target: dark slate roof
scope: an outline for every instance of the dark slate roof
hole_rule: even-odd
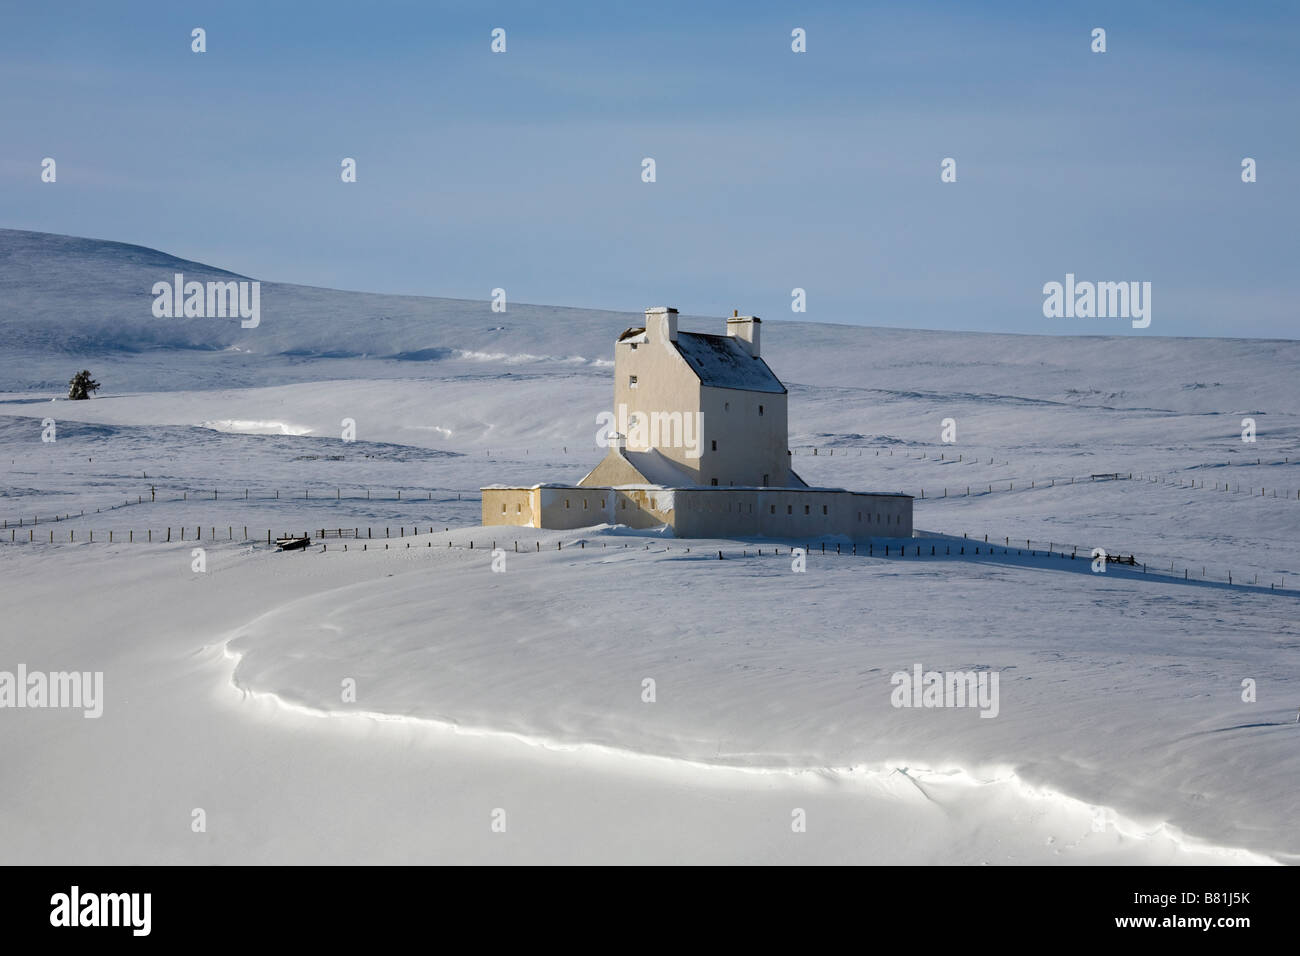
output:
[[[676,343],[677,349],[705,386],[784,394],[786,389],[762,359],[751,357],[733,337],[707,334],[679,332]]]

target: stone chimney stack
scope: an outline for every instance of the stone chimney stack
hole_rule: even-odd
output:
[[[741,345],[754,358],[760,358],[760,333],[761,319],[756,316],[740,316],[733,309],[733,316],[727,319],[727,335],[736,338]]]
[[[678,310],[670,307],[653,307],[645,310],[646,331],[650,339],[666,342],[677,342],[677,332]]]

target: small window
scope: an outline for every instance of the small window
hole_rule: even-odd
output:
[[[717,486],[718,484],[718,479],[714,477],[711,481],[711,485],[713,486]]]
[[[522,509],[522,505],[517,503],[516,508],[516,513],[521,513]]]
[[[629,378],[629,388],[636,388],[638,383],[637,376],[631,375]]]
[[[569,499],[565,499],[565,507],[566,509],[570,508],[570,503]]]
[[[507,509],[506,502],[505,504],[503,501],[501,510],[503,514],[505,514]]]
[[[810,513],[810,507],[809,505],[805,505],[805,515],[809,515]]]
[[[711,450],[713,451],[717,451],[717,441],[712,439],[711,444]]]
[[[753,513],[753,505],[751,502],[748,507],[748,513],[751,514]]]
[[[638,344],[636,343],[631,343],[631,346],[630,346],[632,350],[636,350],[638,348]]]
[[[775,505],[771,505],[770,508],[770,513],[774,515],[775,513]]]
[[[827,515],[828,513],[828,509],[826,505],[823,505],[823,515]]]
[[[729,402],[724,402],[724,411],[729,411]]]
[[[600,506],[603,510],[605,507],[605,499],[601,499],[600,502]]]
[[[627,502],[626,500],[622,500],[620,504],[621,508],[621,510],[626,510],[627,506]]]
[[[788,504],[787,509],[787,513],[788,515],[792,515],[792,506]]]
[[[764,413],[764,407],[761,403],[758,407],[758,412],[761,417]]]
[[[764,473],[762,480],[762,486],[765,487],[769,485],[769,475]]]
[[[862,522],[862,512],[858,512],[857,514],[857,518],[858,522]]]
[[[583,510],[588,510],[588,500],[584,498],[583,501]]]

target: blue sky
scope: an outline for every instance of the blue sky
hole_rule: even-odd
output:
[[[913,327],[1024,332],[1298,337],[1296,224],[1300,221],[1300,5],[1289,3],[897,3],[258,3],[3,4],[0,21],[0,225],[134,242],[265,279],[370,291],[485,299],[500,286],[512,301],[632,310],[666,303],[692,314],[752,312],[766,317]],[[1152,326],[1140,332],[1121,319],[1045,319],[1042,286],[1070,272],[1080,280],[1152,282]],[[57,159],[58,183],[40,183],[40,160]],[[358,183],[340,182],[342,158],[358,160]],[[206,28],[208,52],[190,52],[190,30]],[[957,183],[940,183],[940,160],[957,160]],[[791,314],[792,288],[806,289],[808,313]],[[1092,28],[1107,29],[1107,53],[1090,52]],[[806,29],[808,53],[790,52],[792,28]],[[492,28],[507,30],[507,53],[489,51]],[[1245,156],[1258,161],[1258,183],[1240,181]],[[642,158],[656,159],[657,182],[641,182]]]

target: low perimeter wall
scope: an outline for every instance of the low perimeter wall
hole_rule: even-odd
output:
[[[910,495],[850,492],[839,490],[765,488],[735,488],[577,487],[537,486],[529,488],[493,487],[482,489],[483,526],[507,525],[562,530],[568,530],[608,523],[643,529],[668,524],[678,537],[748,537],[797,538],[839,535],[858,540],[874,537],[911,537],[913,530],[913,499]]]

